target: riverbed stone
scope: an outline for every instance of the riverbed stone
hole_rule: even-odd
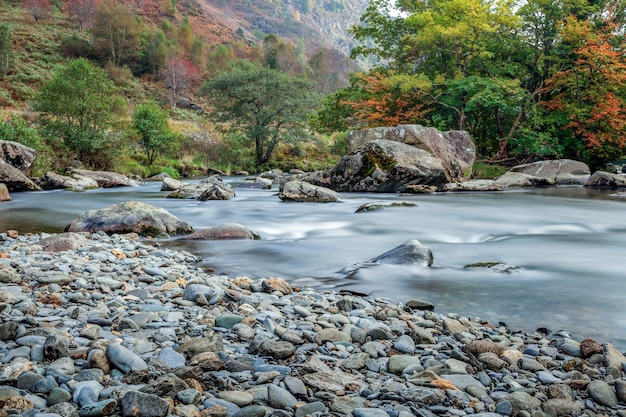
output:
[[[180,238],[180,240],[259,240],[261,239],[260,235],[248,229],[240,224],[225,224],[219,226],[211,227],[200,230],[191,234],[186,235]]]
[[[617,405],[618,400],[615,391],[612,386],[601,380],[594,380],[589,383],[588,390],[589,394],[593,400],[599,403],[608,407],[612,407]]]
[[[382,410],[390,417],[466,415],[536,417],[578,415],[621,415],[626,393],[626,379],[619,368],[625,358],[614,346],[604,346],[601,354],[595,345],[591,352],[565,332],[525,332],[452,313],[442,314],[356,293],[293,287],[290,294],[277,288],[264,287],[263,281],[214,275],[198,266],[198,258],[186,252],[149,244],[134,235],[90,234],[77,250],[46,252],[38,242],[52,235],[18,235],[16,239],[0,236],[0,265],[11,268],[27,284],[0,283],[0,341],[0,408],[12,407],[8,413],[35,417],[34,412],[15,411],[22,406],[66,417],[98,417],[111,414],[190,417],[266,415],[307,417],[330,413],[339,417],[353,415],[357,409]],[[37,278],[59,274],[71,279],[67,285],[58,282],[40,283]],[[240,322],[230,328],[217,318],[235,314]],[[203,287],[189,292],[195,301],[185,299],[184,293],[196,284]],[[145,403],[159,408],[150,412],[138,396],[149,396]],[[19,295],[19,301],[9,303],[13,294]],[[112,279],[124,285],[105,284]]]
[[[125,417],[162,417],[166,416],[170,406],[170,402],[155,395],[130,390],[121,399],[120,404],[121,402],[122,415]]]
[[[147,369],[147,365],[141,357],[123,345],[116,343],[110,343],[106,349],[106,355],[110,362],[122,371],[126,373],[132,371],[139,371]]]

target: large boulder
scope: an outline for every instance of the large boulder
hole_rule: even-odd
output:
[[[66,189],[74,191],[83,191],[85,190],[99,188],[98,182],[94,179],[89,177],[77,175],[75,176],[65,176],[52,172],[48,172],[37,179],[37,182],[41,188],[45,190],[60,189]]]
[[[558,185],[571,185],[569,184],[581,185],[585,184],[589,178],[591,173],[588,165],[582,162],[568,159],[562,159],[558,160],[550,160],[540,161],[528,164],[520,165],[514,167],[509,170],[511,172],[517,172],[540,178],[545,178],[552,179]]]
[[[5,184],[9,191],[39,191],[42,189],[38,186],[20,170],[1,159],[0,160],[0,182]]]
[[[329,202],[337,202],[340,198],[339,194],[332,190],[324,187],[314,185],[307,182],[297,180],[293,180],[281,185],[281,189],[278,197],[283,201],[306,202],[320,202],[324,203]]]
[[[241,239],[248,240],[261,240],[260,236],[256,233],[246,228],[240,224],[227,224],[223,225],[207,228],[182,237],[178,240],[237,240]]]
[[[136,233],[142,236],[156,236],[162,233],[173,235],[193,233],[193,229],[190,225],[174,216],[162,208],[135,201],[130,201],[113,205],[104,209],[90,210],[83,213],[65,228],[65,232],[96,232],[103,231],[109,234],[115,234]]]
[[[27,175],[30,175],[36,158],[36,152],[34,149],[17,142],[0,140],[0,159],[15,167]]]
[[[626,188],[626,176],[617,174],[610,173],[605,171],[597,171],[593,173],[585,184],[585,187],[610,188]]]
[[[403,192],[409,185],[430,185],[438,187],[449,182],[442,161],[426,151],[400,142],[385,140],[373,140],[343,157],[335,167],[321,175],[317,173],[304,176],[302,180],[338,191],[387,192]]]
[[[138,183],[124,175],[112,172],[102,171],[94,171],[69,168],[69,173],[73,178],[81,180],[85,178],[89,178],[95,180],[100,188],[108,188],[126,186],[138,186]]]
[[[467,131],[454,131],[442,132],[434,128],[420,125],[399,125],[395,127],[382,127],[352,132],[349,137],[350,150],[355,150],[373,140],[390,140],[408,144],[428,152],[441,160],[449,182],[461,182],[469,178],[476,155],[475,146]]]
[[[405,265],[420,267],[428,267],[432,266],[433,260],[432,250],[415,239],[412,239],[399,246],[369,260],[346,267],[338,272],[346,274],[352,274],[360,268],[366,266],[378,264]]]

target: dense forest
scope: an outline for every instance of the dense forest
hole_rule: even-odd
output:
[[[243,2],[178,0],[149,1],[81,0],[5,0],[0,10],[0,72],[1,139],[19,141],[38,150],[37,174],[50,170],[61,171],[78,161],[88,167],[146,176],[166,170],[175,176],[204,174],[212,169],[229,173],[238,170],[256,171],[273,167],[311,170],[331,165],[345,152],[348,130],[410,123],[470,131],[482,163],[508,165],[521,161],[564,157],[582,160],[595,167],[623,158],[626,124],[625,2],[621,0],[514,1],[462,0],[370,0],[369,5],[353,0],[266,0],[249,4],[254,18],[242,21]],[[342,37],[333,22],[360,10],[360,19]],[[320,28],[330,35],[327,43],[314,34],[313,20],[324,22]]]

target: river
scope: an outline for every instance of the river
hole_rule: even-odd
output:
[[[345,193],[342,202],[325,204],[280,202],[274,190],[236,189],[237,197],[227,201],[206,201],[166,199],[158,183],[148,183],[138,187],[93,190],[80,193],[57,191],[12,194],[13,202],[0,203],[0,230],[16,229],[21,232],[59,232],[82,211],[105,207],[118,202],[136,200],[162,207],[191,224],[196,229],[237,222],[261,235],[261,241],[168,242],[164,244],[183,248],[201,256],[205,267],[232,276],[245,275],[254,278],[282,276],[294,285],[359,291],[397,303],[416,298],[434,303],[438,312],[474,316],[529,331],[542,327],[567,331],[577,340],[590,336],[601,342],[608,341],[626,351],[626,200],[611,196],[609,192],[578,187],[546,188],[500,192],[454,193],[415,195]],[[432,268],[380,265],[363,268],[349,278],[338,273],[342,268],[374,257],[410,239],[416,239],[431,248],[435,260]],[[365,213],[354,213],[361,204],[375,201],[403,201],[415,203],[416,207],[396,207]],[[520,268],[504,275],[489,270],[465,269],[465,265],[477,262],[503,262]]]

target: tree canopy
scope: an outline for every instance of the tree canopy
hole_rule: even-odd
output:
[[[316,107],[318,100],[313,84],[309,81],[299,77],[288,75],[276,69],[264,67],[245,61],[238,61],[231,71],[218,73],[214,78],[202,85],[201,92],[209,97],[220,119],[245,133],[246,137],[254,143],[256,163],[262,165],[269,161],[277,145],[282,141],[292,140],[302,135],[309,115]]]
[[[521,4],[508,0],[372,0],[358,27],[351,31],[361,45],[353,50],[353,56],[374,57],[376,65],[365,73],[351,79],[351,85],[331,96],[318,116],[318,124],[327,127],[363,127],[406,122],[429,124],[442,129],[463,129],[471,132],[481,156],[501,160],[514,153],[518,156],[563,156],[583,159],[596,165],[624,154],[626,126],[624,84],[626,57],[623,52],[626,17],[622,0],[527,0]]]
[[[45,83],[35,99],[34,106],[35,110],[40,112],[40,122],[47,137],[53,141],[60,140],[62,144],[80,160],[87,164],[95,164],[98,153],[109,146],[108,130],[117,125],[125,115],[126,104],[123,98],[116,93],[117,89],[104,70],[93,65],[86,58],[78,58],[63,66],[59,66],[54,73],[51,80]]]

